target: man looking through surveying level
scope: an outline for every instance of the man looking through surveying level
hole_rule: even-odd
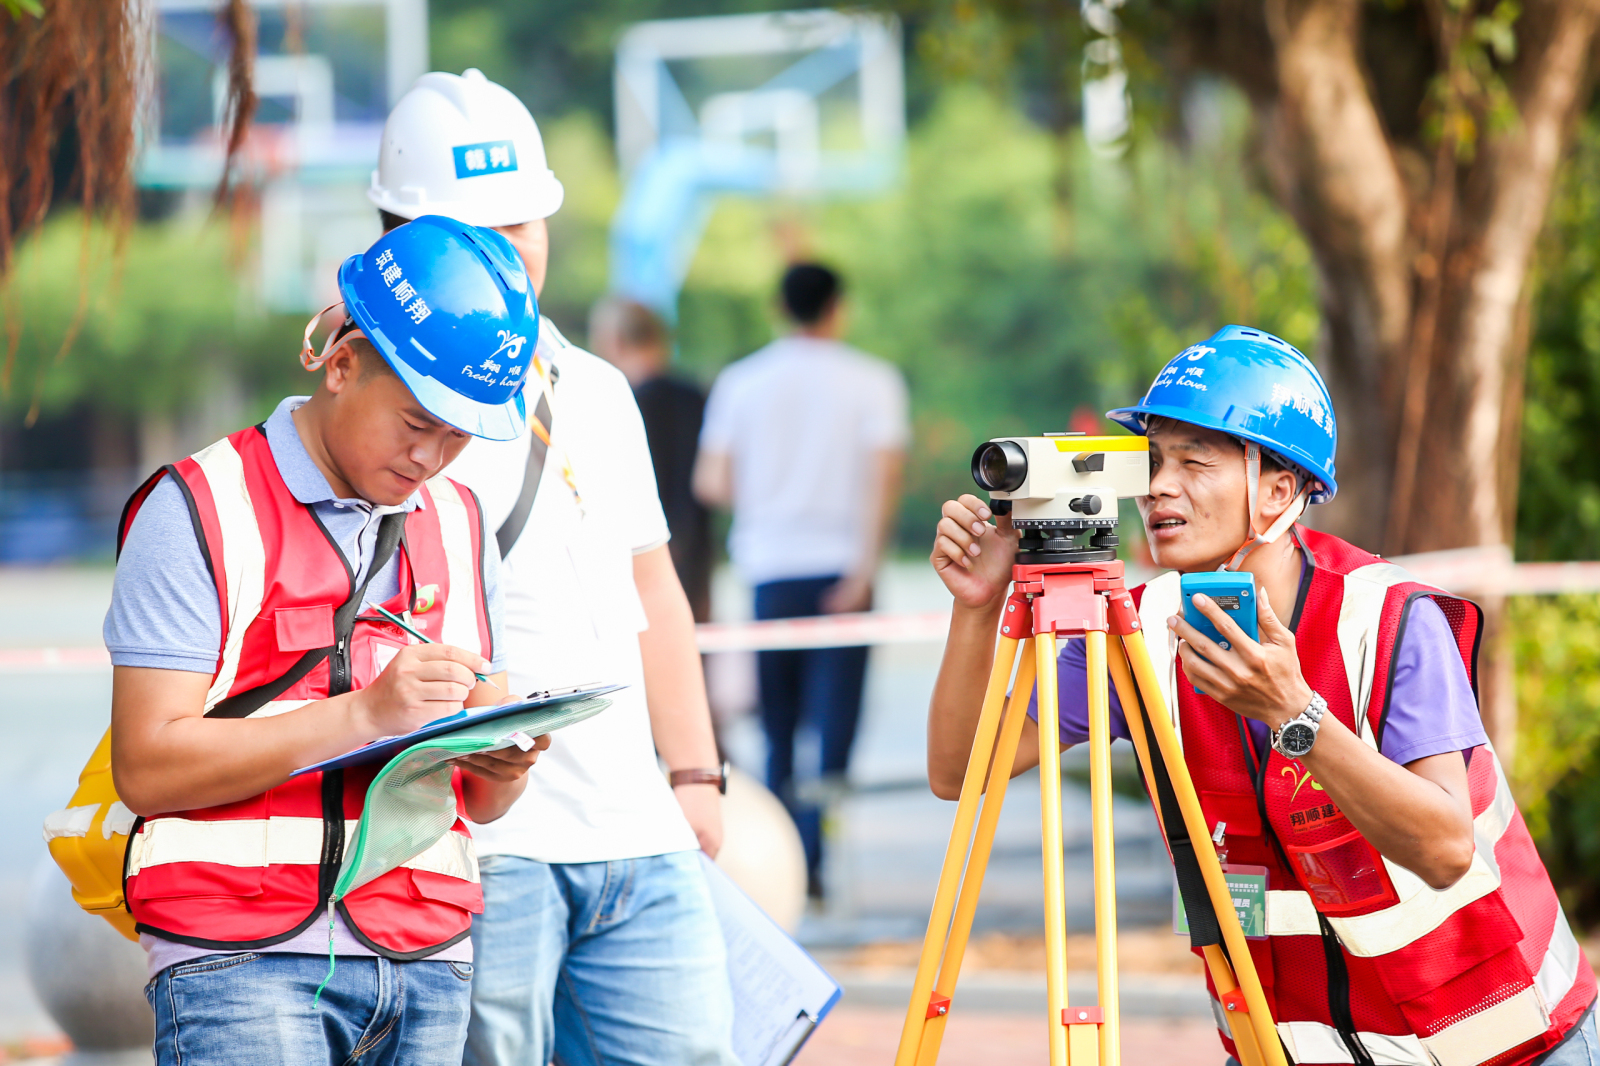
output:
[[[1421,1066],[1565,1066],[1597,1062],[1594,976],[1574,939],[1481,725],[1474,692],[1479,610],[1338,539],[1293,524],[1305,506],[1333,498],[1336,430],[1329,394],[1309,360],[1287,343],[1262,332],[1231,325],[1169,361],[1139,404],[1108,415],[1149,440],[1150,494],[1137,501],[1154,560],[1169,572],[1132,591],[1203,810],[1226,863],[1267,867],[1265,936],[1250,948],[1285,1046],[1295,1063]],[[936,795],[957,798],[973,740],[1018,542],[1011,520],[968,494],[944,504],[931,560],[956,602],[929,716],[929,777]],[[1249,571],[1258,585],[1258,643],[1204,596],[1192,600],[1232,645],[1227,650],[1198,633],[1180,615],[1180,575],[1222,569]],[[1082,638],[1065,643],[1058,659],[1061,748],[1087,740],[1086,657]],[[1039,727],[1028,721],[1010,774],[1039,765]],[[1113,688],[1111,734],[1130,736]],[[1236,1052],[1213,987],[1213,1007],[1229,1055]]]

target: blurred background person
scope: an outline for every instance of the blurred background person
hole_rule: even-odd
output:
[[[634,300],[612,296],[598,302],[591,312],[589,338],[595,352],[621,370],[628,380],[643,419],[659,495],[671,536],[667,547],[697,622],[710,621],[712,546],[709,510],[693,494],[691,486],[706,401],[703,391],[693,381],[670,372],[672,341],[667,325],[654,311]]]
[[[897,511],[908,430],[907,391],[896,367],[842,343],[846,310],[840,276],[822,264],[791,265],[780,282],[780,308],[791,329],[787,335],[721,371],[709,396],[694,477],[695,493],[708,505],[732,509],[729,553],[738,572],[753,588],[755,617],[769,619],[870,610],[875,576]],[[844,647],[759,652],[758,677],[762,724],[768,744],[767,785],[784,800],[799,827],[806,851],[809,895],[823,897],[821,811],[814,798],[830,783],[843,782],[859,718],[868,648]],[[801,722],[819,733],[821,787],[795,787],[794,740]]]

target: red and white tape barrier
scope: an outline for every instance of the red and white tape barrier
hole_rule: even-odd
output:
[[[868,612],[790,619],[703,624],[695,627],[699,650],[705,654],[744,651],[803,649],[843,646],[941,643],[949,625],[948,610],[908,613]],[[1475,596],[1600,592],[1600,562],[1514,563],[1506,546],[1488,546],[1402,556],[1392,559],[1422,581]],[[109,656],[103,647],[0,648],[0,674],[97,671],[110,668]],[[1130,573],[1130,582],[1143,579]]]

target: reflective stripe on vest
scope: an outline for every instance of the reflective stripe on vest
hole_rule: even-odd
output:
[[[1365,913],[1324,916],[1348,956],[1375,960],[1385,970],[1365,970],[1350,992],[1371,1007],[1356,1010],[1357,1034],[1376,1063],[1407,1066],[1475,1066],[1527,1045],[1529,1058],[1543,1051],[1580,1016],[1594,994],[1594,981],[1546,876],[1545,877],[1492,747],[1474,750],[1471,773],[1475,853],[1466,875],[1436,892],[1413,873],[1383,859],[1396,902]],[[1387,704],[1393,643],[1409,597],[1430,592],[1403,570],[1324,535],[1306,534],[1322,575],[1312,580],[1323,598],[1306,604],[1318,627],[1301,634],[1301,651],[1336,643],[1354,717],[1353,729],[1370,748],[1378,749],[1376,714]],[[1417,1018],[1413,1010],[1410,1033],[1365,1032],[1362,1011],[1387,1030],[1398,1018],[1382,1004],[1431,995],[1430,962],[1416,968],[1429,950],[1427,937],[1438,934],[1437,951],[1473,932],[1466,909],[1507,908],[1522,930],[1520,941],[1513,941],[1528,969],[1508,986],[1501,979],[1470,978],[1438,1016]],[[1190,694],[1181,677],[1167,617],[1181,613],[1181,574],[1163,574],[1138,590],[1142,628],[1181,743],[1184,715],[1195,715],[1190,728],[1203,731],[1190,739],[1215,756],[1219,743],[1239,744],[1232,724],[1213,720],[1219,708]],[[1280,983],[1321,954],[1322,928],[1312,895],[1286,886],[1279,872],[1266,896],[1266,930]],[[1327,1016],[1279,1018],[1280,1032],[1297,1062],[1348,1063],[1354,1060]],[[1315,985],[1288,996],[1308,1009]],[[1465,658],[1471,635],[1454,606]],[[1212,775],[1213,787],[1235,792],[1232,778]],[[1231,1039],[1220,1005],[1213,1006],[1225,1042]],[[1331,597],[1341,595],[1335,624]],[[1397,988],[1380,986],[1373,978],[1397,982]],[[1272,820],[1263,830],[1283,835]],[[1335,592],[1326,584],[1329,578],[1342,582]],[[1197,775],[1197,787],[1204,791],[1206,774]]]
[[[320,865],[323,839],[323,822],[320,818],[276,817],[265,819],[230,819],[207,821],[184,819],[164,819],[148,823],[132,841],[128,856],[128,876],[135,876],[144,869],[173,863],[204,862],[240,867],[265,867],[271,865]],[[427,871],[473,883],[481,881],[471,839],[459,833],[449,833],[425,851],[400,866]],[[352,839],[359,820],[345,820],[345,839]]]

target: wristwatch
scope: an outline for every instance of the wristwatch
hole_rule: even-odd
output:
[[[730,768],[728,761],[724,759],[718,769],[688,769],[671,771],[669,775],[670,787],[693,784],[716,784],[720,794],[725,795]]]
[[[1321,719],[1327,711],[1327,704],[1320,694],[1313,691],[1308,705],[1301,713],[1284,724],[1272,737],[1271,747],[1286,758],[1297,759],[1309,754],[1315,742]]]

